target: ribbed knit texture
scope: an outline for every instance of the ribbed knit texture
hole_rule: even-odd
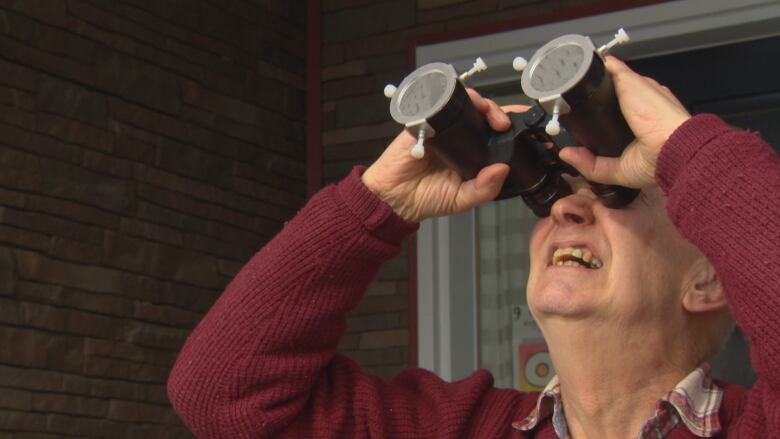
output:
[[[338,341],[345,331],[345,314],[357,304],[383,262],[399,254],[402,240],[415,230],[365,188],[357,170],[336,186],[329,186],[316,195],[290,223],[244,267],[190,337],[181,352],[167,385],[171,402],[188,427],[200,438],[520,438],[529,436],[511,428],[511,422],[526,416],[534,406],[538,394],[495,389],[489,372],[479,371],[461,382],[446,383],[428,371],[413,368],[388,381],[367,374],[352,361],[336,353]],[[668,213],[681,232],[709,257],[726,286],[734,314],[752,343],[753,362],[760,379],[749,393],[736,386],[727,386],[720,418],[730,438],[780,437],[780,399],[778,395],[780,351],[778,290],[780,286],[780,267],[771,252],[780,245],[778,222],[780,185],[780,163],[769,147],[752,134],[731,131],[713,116],[698,116],[676,131],[659,157],[657,179],[669,198]],[[548,418],[534,432],[537,438],[556,438]],[[695,437],[680,426],[670,434],[671,438]]]

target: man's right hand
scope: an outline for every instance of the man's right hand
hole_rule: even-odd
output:
[[[392,207],[396,213],[409,222],[419,222],[424,219],[463,212],[492,200],[497,196],[509,171],[508,164],[496,164],[483,168],[475,178],[465,181],[437,157],[433,151],[426,149],[424,158],[416,159],[411,156],[411,150],[416,141],[414,137],[404,130],[391,143],[377,160],[362,174],[362,181],[373,193]],[[482,97],[469,88],[468,92],[477,109],[484,114],[489,124],[494,130],[503,131],[509,128],[510,122],[505,113],[492,101]],[[526,106],[508,106],[505,110],[516,111],[526,111]]]

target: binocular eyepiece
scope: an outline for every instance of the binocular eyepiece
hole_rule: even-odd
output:
[[[586,36],[568,35],[555,39],[541,48],[528,63],[520,59],[514,61],[515,70],[523,70],[522,84],[525,94],[538,102],[524,113],[508,113],[512,125],[506,132],[496,132],[489,127],[484,117],[474,106],[463,84],[463,80],[486,67],[480,58],[471,70],[459,76],[451,65],[442,63],[426,64],[408,75],[398,88],[387,88],[386,93],[391,99],[390,111],[393,118],[419,139],[411,154],[417,156],[424,153],[423,144],[431,149],[464,179],[474,178],[483,167],[496,163],[507,163],[511,169],[497,199],[520,196],[538,217],[546,217],[557,200],[571,194],[572,190],[561,174],[578,175],[576,171],[558,158],[559,145],[567,146],[576,144],[586,146],[596,155],[618,157],[634,137],[620,110],[611,79],[604,66],[602,56],[605,51],[627,37],[621,28],[613,41],[597,50]],[[638,190],[615,186],[591,183],[591,188],[607,207],[620,208],[630,203],[638,195]]]

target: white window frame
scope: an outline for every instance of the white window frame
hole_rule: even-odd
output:
[[[515,83],[520,91],[519,74],[510,68],[515,55],[530,58],[537,49],[553,38],[570,33],[588,35],[598,46],[610,40],[619,27],[626,28],[632,41],[614,52],[623,59],[637,59],[780,35],[780,0],[678,0],[669,2],[482,36],[416,47],[416,62],[417,66],[436,61],[451,63],[459,71],[466,71],[480,55],[490,68],[471,79],[468,84],[475,87]],[[465,377],[478,367],[476,302],[477,276],[475,214],[470,213],[424,221],[418,231],[417,244],[417,308],[418,358],[419,366],[434,371],[446,380],[455,380]],[[742,62],[749,66],[750,60],[724,60],[724,62]]]

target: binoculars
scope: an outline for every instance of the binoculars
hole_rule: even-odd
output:
[[[612,46],[629,40],[622,28],[612,41],[597,49],[589,38],[578,35],[567,35],[554,39],[538,50],[529,62],[517,57],[512,64],[515,69],[523,72],[521,83],[524,93],[536,103],[524,113],[508,113],[512,125],[506,132],[496,132],[489,127],[484,117],[474,106],[463,83],[470,76],[487,68],[479,57],[471,70],[458,75],[453,66],[443,63],[433,63],[422,66],[407,76],[398,87],[386,86],[385,95],[391,98],[390,114],[419,140],[410,153],[420,158],[427,148],[432,150],[464,179],[473,179],[483,167],[496,163],[509,164],[510,171],[497,199],[520,196],[536,216],[546,217],[557,200],[571,194],[572,190],[561,174],[577,175],[577,171],[557,158],[561,146],[583,145],[599,156],[618,157],[634,137],[621,112],[611,79],[604,65],[603,56]],[[619,186],[590,183],[592,190],[608,208],[620,208],[630,203],[640,191]]]

